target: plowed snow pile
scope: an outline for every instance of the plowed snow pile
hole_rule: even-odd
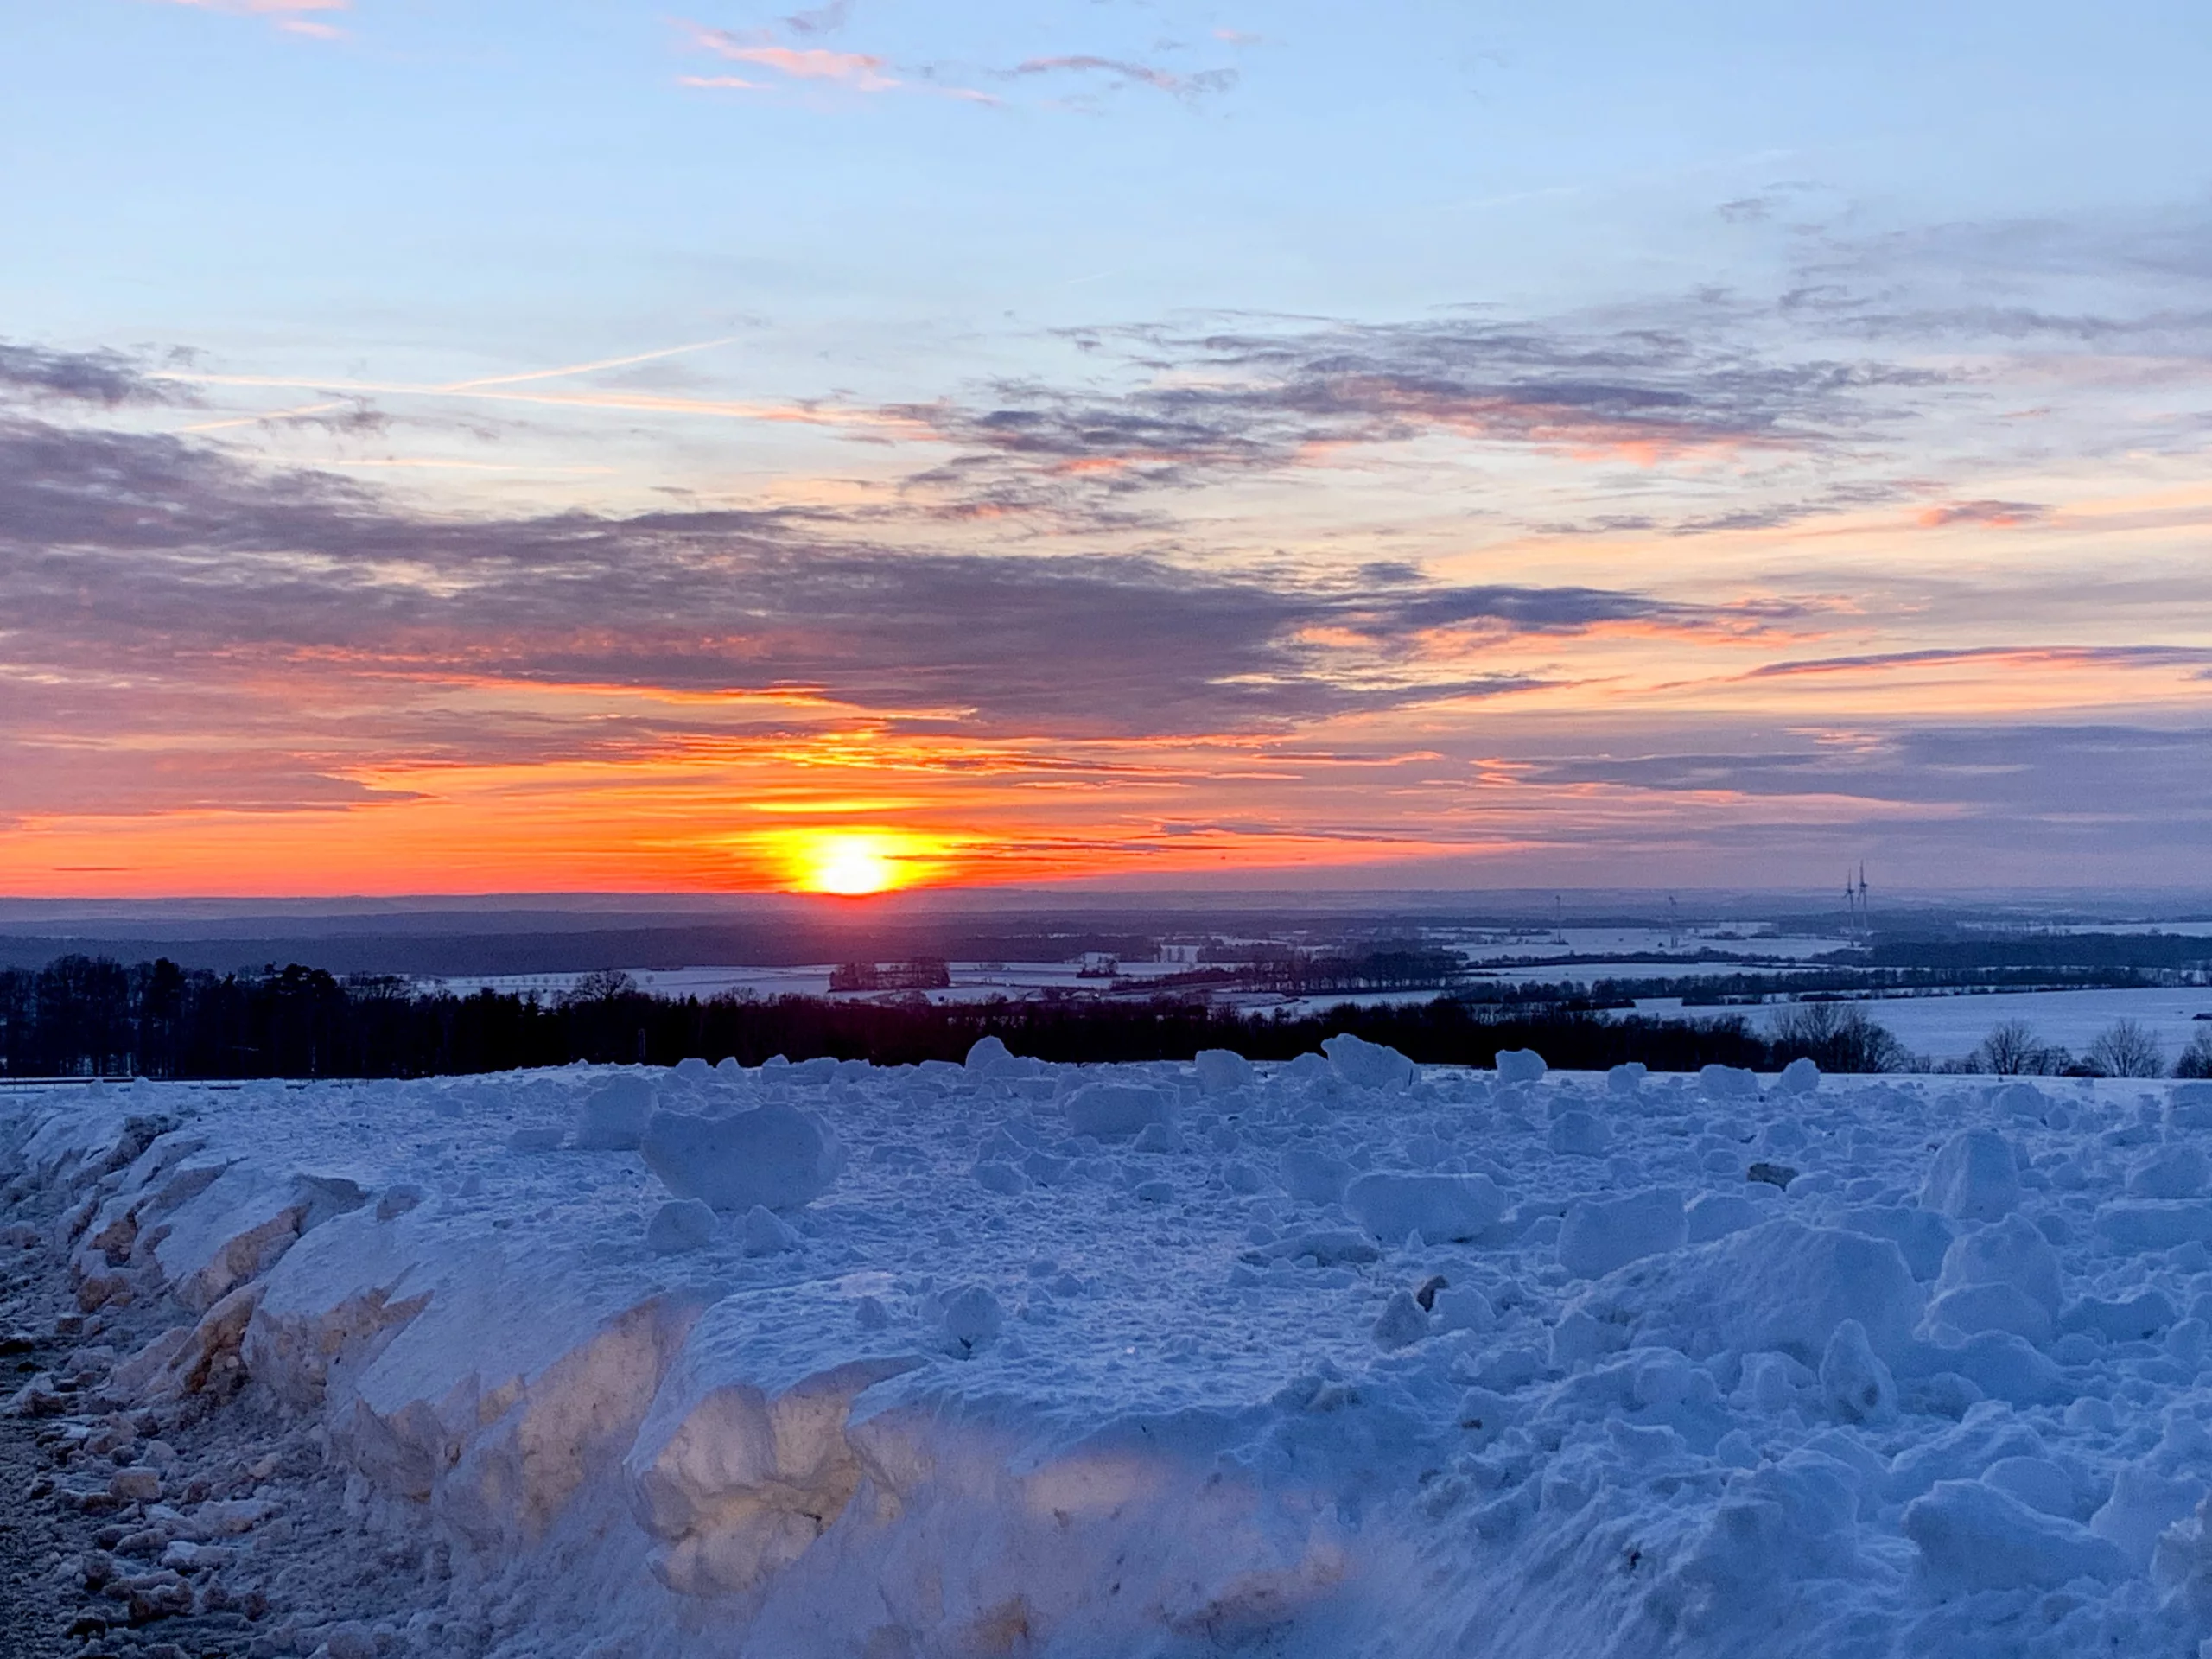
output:
[[[616,1658],[939,1655],[1642,1656],[2195,1655],[2212,1630],[2212,1394],[2203,1387],[2212,1307],[2212,1084],[1896,1077],[1547,1076],[1535,1055],[1505,1054],[1498,1073],[1411,1066],[1392,1052],[1344,1038],[1294,1063],[1050,1067],[982,1044],[967,1065],[602,1068],[397,1084],[106,1085],[0,1098],[0,1154],[17,1243],[68,1254],[91,1361],[23,1382],[11,1406],[90,1437],[116,1413],[182,1402],[275,1425],[342,1476],[362,1548],[435,1549],[440,1569],[383,1633],[347,1651]],[[169,1506],[123,1436],[103,1502],[164,1540],[170,1599],[239,1605],[286,1543],[282,1483],[194,1512]]]

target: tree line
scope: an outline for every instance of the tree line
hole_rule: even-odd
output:
[[[1557,1067],[1592,1070],[1636,1060],[1656,1071],[1688,1071],[1712,1062],[1770,1071],[1805,1054],[1832,1071],[1895,1069],[1903,1056],[1892,1039],[1854,1007],[1810,1004],[1765,1033],[1738,1014],[1705,1018],[1611,1017],[1575,1007],[1475,1006],[1451,999],[1386,1007],[1346,1007],[1289,1017],[1215,1007],[1200,999],[1009,1001],[936,1004],[918,995],[864,1002],[813,996],[672,998],[645,993],[620,972],[589,974],[560,998],[482,990],[467,997],[390,978],[347,978],[296,964],[251,975],[183,969],[167,959],[128,966],[110,959],[70,955],[35,970],[0,970],[0,1077],[132,1076],[184,1079],[446,1075],[590,1062],[671,1065],[690,1055],[756,1065],[778,1053],[797,1060],[823,1055],[890,1064],[961,1058],[977,1039],[995,1033],[1019,1052],[1063,1063],[1184,1059],[1205,1047],[1230,1047],[1255,1059],[1289,1059],[1341,1030],[1395,1046],[1420,1063],[1489,1065],[1500,1048],[1535,1048]]]

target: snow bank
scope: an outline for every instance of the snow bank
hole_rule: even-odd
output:
[[[1783,1077],[1562,1075],[1507,1053],[1494,1080],[1344,1040],[1289,1066],[1211,1052],[1192,1066],[1048,1067],[987,1040],[962,1065],[605,1068],[453,1083],[224,1091],[148,1084],[0,1099],[6,1193],[68,1265],[89,1341],[121,1313],[166,1321],[100,1385],[115,1403],[245,1397],[316,1435],[348,1478],[363,1553],[434,1541],[454,1570],[394,1651],[563,1659],[1274,1653],[1287,1659],[1536,1659],[1576,1653],[1861,1659],[2107,1652],[2188,1659],[2211,1637],[2212,1103],[2192,1085]],[[24,1405],[73,1421],[67,1389],[48,1377]],[[181,1576],[235,1569],[188,1539]]]
[[[1888,1357],[1905,1350],[1925,1300],[1894,1243],[1850,1231],[1779,1218],[1702,1246],[1636,1261],[1604,1277],[1570,1305],[1603,1324],[1620,1327],[1634,1343],[1673,1348],[1698,1359],[1725,1351],[1777,1351],[1807,1364],[1817,1363],[1836,1327],[1847,1319],[1859,1321],[1874,1353]]]

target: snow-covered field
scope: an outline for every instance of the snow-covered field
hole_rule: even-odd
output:
[[[114,1452],[108,1501],[169,1547],[172,1578],[238,1605],[288,1549],[281,1474],[245,1500],[171,1501],[105,1412],[179,1400],[288,1427],[342,1474],[364,1562],[435,1549],[441,1567],[389,1614],[388,1649],[416,1654],[639,1659],[683,1656],[2194,1656],[2212,1631],[2210,1084],[1929,1078],[1567,1076],[1510,1055],[1499,1072],[1425,1068],[1342,1038],[1294,1064],[1052,1067],[984,1047],[967,1065],[603,1068],[396,1084],[104,1087],[0,1096],[9,1236],[71,1255],[86,1347],[67,1376],[32,1378],[13,1403]]]
[[[1844,945],[1842,939],[1641,928],[1571,929],[1500,939],[1492,934],[1440,935],[1433,943],[1456,950],[1477,965],[1506,959],[1565,957],[1573,953],[1611,957],[1603,962],[1491,969],[1499,983],[1540,983],[1613,977],[1696,978],[1745,972],[1738,962],[1695,963],[1636,955],[1716,949],[1764,960],[1764,971],[1784,973]],[[828,995],[836,963],[778,967],[733,965],[625,969],[638,988],[671,999],[748,994],[761,996]],[[927,993],[937,1002],[973,1001],[1047,991],[1098,993],[1108,982],[1085,974],[1079,962],[949,962],[951,987]],[[423,977],[416,986],[466,996],[481,990],[558,998],[586,976],[581,970],[524,974]],[[1262,998],[1269,1005],[1291,1000],[1301,1008],[1434,999],[1440,993],[1433,988],[1418,992],[1342,994],[1302,999]],[[1124,988],[1142,989],[1147,982],[1193,971],[1196,962],[1120,960],[1115,965]]]
[[[1892,1032],[1909,1051],[1938,1058],[1964,1058],[1999,1023],[2016,1020],[2026,1023],[2043,1043],[2063,1046],[2078,1055],[2118,1020],[2133,1020],[2159,1039],[2169,1062],[2211,1024],[2196,1017],[2212,1013],[2212,988],[2164,988],[1981,994],[1870,999],[1860,1004],[1869,1016]]]

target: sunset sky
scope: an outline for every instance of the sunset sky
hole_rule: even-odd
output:
[[[493,0],[0,0],[10,86],[0,121],[0,893],[29,896],[724,890],[1099,880],[1164,887],[1834,886],[1860,860],[1890,888],[2212,886],[2212,9],[2189,3],[1530,4],[843,0],[811,10]]]

